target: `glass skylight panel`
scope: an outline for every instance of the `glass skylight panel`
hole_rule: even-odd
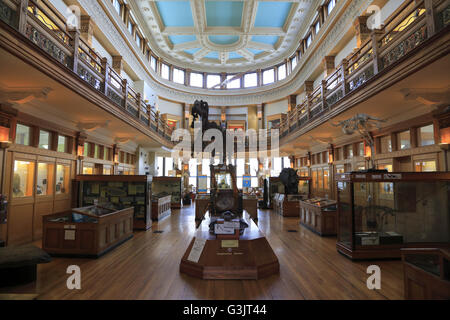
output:
[[[199,73],[191,73],[190,76],[190,85],[196,87],[203,87],[203,74]]]
[[[168,65],[164,64],[162,64],[161,73],[162,78],[168,80],[169,80],[170,74],[170,69]]]
[[[275,80],[275,74],[274,69],[268,69],[270,70],[265,70],[263,73],[263,85],[269,84],[274,82]]]
[[[285,64],[278,66],[278,80],[282,80],[286,78],[286,64]]]
[[[219,85],[221,83],[221,79],[220,75],[208,75],[207,78],[207,87],[210,89],[214,87],[215,86]],[[215,89],[220,89],[220,87],[216,87]]]
[[[244,87],[248,88],[249,87],[256,87],[257,85],[257,73],[249,73],[244,76]]]
[[[179,69],[175,68],[174,67],[173,74],[173,81],[176,83],[180,84],[184,84],[185,73],[184,70]]]

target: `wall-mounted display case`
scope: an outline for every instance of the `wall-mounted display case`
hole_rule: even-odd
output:
[[[117,209],[121,209],[129,207],[134,207],[134,230],[148,230],[151,226],[152,222],[151,217],[151,212],[152,178],[149,176],[128,176],[120,175],[112,176],[78,175],[74,181],[74,194],[73,198],[75,202],[73,206],[78,206],[82,207],[92,205],[96,203],[101,204],[107,204],[112,206]]]
[[[171,205],[172,209],[181,208],[182,194],[182,177],[154,177],[152,183],[152,189],[153,195],[160,197],[164,197],[170,195],[171,195]]]
[[[314,232],[322,236],[329,236],[336,235],[337,229],[337,202],[333,200],[330,200],[322,198],[316,198],[310,199],[303,200],[299,202],[300,210],[300,224],[304,226]]]
[[[133,236],[133,214],[134,210],[132,207],[119,210],[112,209],[99,206],[88,206],[90,207],[77,208],[67,212],[44,216],[43,219],[43,231],[42,248],[50,254],[68,256],[80,256],[99,257],[129,239]]]
[[[439,248],[449,246],[450,242],[450,172],[408,173],[388,173],[384,171],[369,173],[358,173],[338,174],[336,178],[338,197],[338,239],[337,248],[339,252],[353,259],[400,258],[400,249],[407,247],[428,247]]]

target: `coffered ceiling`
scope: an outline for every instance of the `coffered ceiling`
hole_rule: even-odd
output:
[[[274,65],[289,55],[297,48],[299,34],[304,33],[320,1],[301,0],[281,1],[251,0],[240,1],[232,0],[225,1],[201,0],[165,0],[161,1],[147,0],[135,1],[139,20],[144,21],[147,29],[152,35],[152,46],[155,51],[166,60],[176,65],[204,71],[239,71],[254,70],[256,65],[265,66]]]

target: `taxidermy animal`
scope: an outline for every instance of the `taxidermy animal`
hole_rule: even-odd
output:
[[[285,194],[288,195],[298,194],[298,188],[299,178],[297,174],[297,170],[295,170],[291,168],[284,168],[281,173],[279,177],[282,183],[284,184],[285,188]]]

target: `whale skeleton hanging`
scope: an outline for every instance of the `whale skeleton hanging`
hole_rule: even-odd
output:
[[[250,71],[252,70],[247,70],[249,71],[242,72],[228,79],[227,79],[220,83],[215,85],[208,89],[212,89],[221,88],[227,85],[233,81],[240,78],[241,77]]]
[[[331,123],[334,127],[342,127],[342,131],[347,135],[352,135],[356,132],[359,133],[364,140],[366,144],[370,147],[371,151],[370,163],[371,169],[375,169],[375,165],[373,159],[375,142],[370,132],[373,128],[381,129],[381,123],[387,121],[365,114],[356,114],[355,116],[347,120],[342,121],[335,124]]]

